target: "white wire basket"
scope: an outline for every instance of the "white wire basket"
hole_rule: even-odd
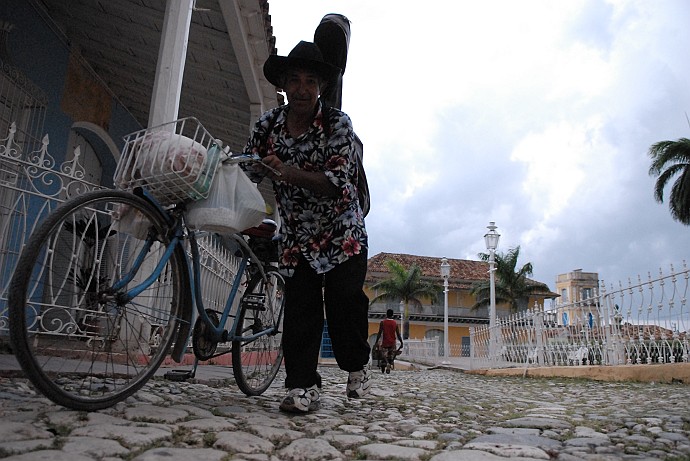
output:
[[[162,206],[199,200],[207,197],[216,172],[222,149],[222,143],[212,137],[196,118],[188,117],[161,125],[132,133],[124,137],[125,144],[114,177],[115,188],[131,191],[138,187],[146,188]]]

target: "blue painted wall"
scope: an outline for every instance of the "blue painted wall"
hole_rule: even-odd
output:
[[[67,151],[67,146],[70,129],[75,120],[63,112],[60,106],[70,53],[67,45],[52,30],[27,0],[3,0],[0,4],[0,19],[14,24],[14,29],[9,33],[8,45],[10,57],[15,66],[25,73],[26,77],[43,90],[48,98],[44,132],[50,136],[49,152],[59,164]],[[120,104],[113,100],[108,132],[118,147],[122,147],[122,136],[130,132],[143,128]],[[102,159],[104,170],[104,178],[112,178],[116,164],[111,159]]]

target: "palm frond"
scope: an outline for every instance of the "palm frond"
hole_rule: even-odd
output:
[[[415,265],[407,269],[395,260],[387,260],[385,263],[390,273],[390,277],[373,285],[372,289],[383,292],[371,300],[370,305],[381,300],[387,300],[392,301],[399,300],[407,303],[411,302],[416,305],[422,305],[421,299],[428,296],[432,302],[436,302],[439,288],[432,284],[421,280],[422,271],[420,267]]]
[[[496,302],[510,305],[512,310],[518,310],[521,301],[528,299],[530,295],[542,292],[545,286],[528,283],[528,278],[533,272],[533,267],[531,263],[526,263],[518,269],[518,261],[520,253],[520,246],[516,246],[503,253],[495,252],[495,288]],[[481,281],[474,284],[469,293],[477,297],[472,309],[488,306],[490,302],[490,281]],[[479,253],[479,259],[489,262],[490,255],[486,253]]]
[[[690,225],[690,138],[681,138],[676,141],[661,141],[654,144],[650,147],[648,153],[652,160],[649,170],[650,176],[657,176],[654,188],[654,199],[660,203],[664,203],[664,193],[669,183],[676,178],[671,187],[669,198],[669,209],[673,218],[683,224]]]

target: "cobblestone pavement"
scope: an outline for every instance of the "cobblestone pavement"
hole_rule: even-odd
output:
[[[8,460],[135,460],[139,461],[214,460],[419,460],[423,461],[488,460],[648,460],[653,459],[690,460],[690,386],[679,384],[631,383],[606,383],[577,379],[545,379],[477,376],[446,370],[393,371],[389,376],[374,372],[371,396],[361,400],[348,400],[344,395],[346,373],[333,367],[321,367],[324,384],[321,409],[312,414],[293,416],[280,413],[277,405],[284,394],[282,374],[262,397],[245,397],[230,378],[225,383],[214,379],[193,383],[177,383],[155,378],[133,397],[111,409],[90,413],[69,411],[36,394],[25,378],[0,378],[0,456]]]

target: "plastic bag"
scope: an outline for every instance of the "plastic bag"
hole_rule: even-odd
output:
[[[152,224],[150,220],[143,215],[140,211],[126,204],[117,204],[111,213],[112,221],[112,229],[118,233],[129,234],[136,239],[143,240],[147,238],[149,230]]]
[[[165,131],[146,132],[143,137],[136,139],[130,148],[132,152],[131,164],[128,171],[123,180],[136,179],[155,179],[161,175],[174,175],[181,178],[197,178],[207,158],[207,149],[201,144],[188,137]]]
[[[174,173],[182,177],[197,177],[205,161],[207,150],[203,145],[190,138],[177,134],[161,131],[146,134],[142,141],[140,152],[144,154],[141,170],[142,176],[150,177],[160,174],[167,174]]]
[[[238,165],[221,165],[206,199],[194,202],[187,206],[187,223],[189,227],[199,230],[224,234],[238,232],[259,225],[266,216],[266,207],[265,202],[258,188],[247,176]]]

